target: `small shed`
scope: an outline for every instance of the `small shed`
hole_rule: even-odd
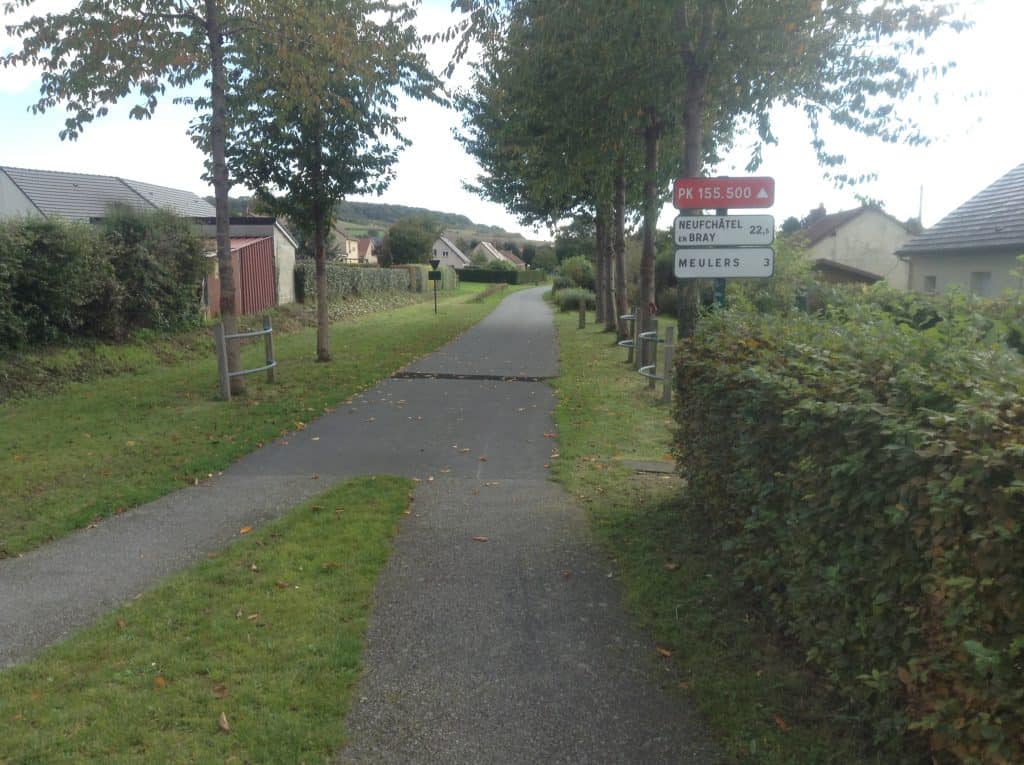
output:
[[[238,237],[231,239],[231,254],[234,272],[238,281],[235,291],[234,310],[235,315],[252,315],[268,309],[276,305],[274,257],[274,237]],[[216,260],[216,243],[212,242],[207,256],[211,259],[211,266],[203,287],[203,311],[209,316],[219,315],[221,289]]]

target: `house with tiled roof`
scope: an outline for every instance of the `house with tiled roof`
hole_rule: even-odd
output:
[[[440,260],[440,265],[446,265],[458,270],[472,266],[472,260],[466,255],[447,236],[441,235],[434,243],[432,249],[432,258]]]
[[[85,221],[104,217],[112,206],[125,206],[140,210],[167,209],[184,217],[207,217],[216,215],[213,205],[197,195],[190,192],[122,178],[69,172],[48,171],[0,166],[0,219],[29,215]]]
[[[112,207],[121,206],[137,210],[165,209],[192,221],[203,237],[214,237],[216,233],[216,209],[208,201],[191,192],[120,177],[0,166],[0,220],[28,216],[86,222],[102,221]],[[232,217],[230,221],[232,258],[238,256],[239,280],[236,304],[237,312],[255,312],[271,305],[294,302],[294,269],[296,245],[294,238],[273,217]],[[204,295],[217,294],[216,284],[204,284]],[[211,298],[209,311],[216,313],[217,301]],[[243,293],[249,295],[248,303],[240,298]],[[211,282],[218,278],[215,270],[210,278]]]
[[[493,243],[486,241],[481,241],[473,249],[470,254],[472,260],[483,260],[487,263],[498,261],[511,265],[520,270],[525,270],[525,263],[511,252],[498,249]]]
[[[378,241],[370,237],[359,238],[357,243],[358,263],[365,265],[378,265],[377,251],[379,246]]]
[[[953,286],[983,297],[997,297],[1009,290],[1020,290],[1024,285],[1018,273],[1024,268],[1017,258],[1024,253],[1024,164],[1020,164],[942,219],[934,226],[904,244],[896,253],[908,264],[910,289],[921,293],[941,293]]]
[[[911,238],[911,233],[905,224],[876,207],[864,206],[855,209],[828,214],[821,208],[811,213],[804,227],[797,234],[806,248],[806,255],[822,279],[831,282],[875,283],[883,280],[896,289],[907,290],[907,265],[894,253]]]

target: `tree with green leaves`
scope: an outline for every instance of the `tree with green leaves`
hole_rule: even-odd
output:
[[[681,127],[677,151],[683,176],[700,176],[714,161],[716,148],[726,148],[735,128],[750,127],[757,137],[748,169],[757,169],[762,145],[775,142],[771,121],[772,109],[780,104],[802,108],[815,135],[814,145],[827,176],[840,185],[857,181],[843,171],[844,157],[830,152],[819,128],[830,123],[889,142],[923,143],[928,140],[917,124],[900,116],[896,107],[924,77],[941,75],[945,68],[919,64],[928,37],[941,28],[963,29],[967,23],[956,17],[953,3],[900,0],[871,5],[858,0],[774,0],[757,4],[739,0],[667,0],[658,3],[624,0],[617,6],[633,23],[593,26],[594,34],[621,35],[624,28],[657,37],[659,43],[650,47],[649,57],[666,65],[646,68],[661,88],[677,97],[677,113],[663,113]],[[541,0],[457,0],[452,6],[465,14],[452,30],[463,37],[459,53],[468,49],[468,40],[479,39],[489,46],[506,39],[524,5],[533,7],[533,19],[560,12],[565,4]],[[680,293],[679,323],[682,336],[692,332],[698,315],[697,285],[691,282]],[[589,61],[592,78],[576,80],[581,91],[593,83],[602,84],[609,58],[595,54]],[[668,58],[661,58],[661,31],[669,30],[673,48]],[[503,181],[507,190],[517,191],[516,178]],[[571,58],[584,55],[583,48],[568,48]],[[653,92],[637,82],[637,93]],[[641,48],[623,60],[644,54]],[[536,53],[527,48],[525,58]],[[602,97],[613,99],[611,90]],[[587,134],[574,140],[587,141]]]
[[[247,58],[249,66],[228,98],[229,130],[228,153],[237,178],[255,190],[260,200],[276,213],[285,215],[302,230],[310,233],[316,268],[317,300],[317,359],[330,360],[326,264],[328,239],[337,205],[347,194],[380,192],[389,184],[399,148],[409,143],[400,133],[402,119],[396,112],[398,89],[416,98],[434,98],[437,83],[419,50],[420,41],[411,23],[415,14],[407,3],[378,0],[274,0],[277,23],[265,36],[258,38]]]
[[[243,64],[239,41],[261,27],[255,22],[252,4],[219,0],[83,0],[69,11],[37,15],[7,29],[22,41],[22,49],[3,56],[3,66],[33,65],[43,68],[40,97],[32,110],[38,114],[63,104],[69,113],[60,139],[76,139],[88,123],[107,114],[111,105],[130,96],[139,99],[129,114],[136,119],[150,118],[168,88],[181,88],[199,82],[209,83],[209,96],[192,100],[199,110],[209,112],[209,160],[215,193],[218,263],[221,288],[220,313],[228,334],[238,330],[234,309],[236,284],[230,256],[228,201],[230,182],[226,158],[226,96],[230,79],[238,76]],[[229,369],[240,369],[240,352],[237,340],[228,345]],[[15,0],[6,4],[6,12],[32,6],[34,0]],[[232,377],[232,394],[244,391],[243,377]]]
[[[383,249],[379,256],[382,265],[390,266],[411,263],[427,263],[431,256],[433,244],[442,233],[442,226],[432,219],[424,217],[414,217],[399,220],[390,227],[384,239]]]

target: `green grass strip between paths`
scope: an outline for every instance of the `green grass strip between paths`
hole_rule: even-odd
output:
[[[18,554],[110,515],[154,499],[214,474],[241,456],[283,434],[297,429],[412,361],[446,343],[491,312],[503,295],[472,301],[487,285],[466,285],[453,295],[443,295],[437,316],[429,302],[333,324],[331,335],[332,362],[315,363],[315,328],[275,337],[278,383],[270,386],[262,374],[247,377],[248,395],[228,403],[217,401],[217,375],[213,349],[204,359],[140,365],[139,372],[69,385],[58,393],[0,404],[0,557]],[[262,366],[262,343],[249,346],[243,355],[244,367]]]
[[[343,720],[359,670],[374,585],[391,549],[390,541],[399,518],[408,506],[413,482],[400,478],[366,477],[346,482],[248,534],[221,553],[181,573],[31,661],[0,673],[0,764],[71,762],[94,763],[320,763],[329,761],[343,741]]]

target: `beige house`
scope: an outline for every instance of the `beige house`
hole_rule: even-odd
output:
[[[893,217],[875,207],[863,207],[826,215],[822,207],[810,216],[810,221],[800,233],[807,247],[806,254],[822,277],[829,281],[872,283],[883,280],[894,288],[904,290],[908,289],[908,271],[906,263],[896,256],[895,252],[911,238],[911,234],[905,225]]]
[[[341,226],[335,225],[332,228],[332,244],[337,249],[336,260],[349,264],[357,264],[359,261],[359,239],[351,236]]]
[[[472,262],[450,239],[445,236],[441,236],[434,243],[432,249],[432,258],[440,260],[440,265],[446,265],[455,269],[460,270],[467,267],[472,266]]]
[[[357,260],[358,264],[378,265],[378,261],[376,253],[376,246],[372,238],[360,238],[357,242]]]
[[[471,251],[470,255],[471,259],[477,260],[479,255],[488,263],[496,261],[503,262],[513,266],[519,270],[525,270],[526,264],[513,253],[505,250],[501,250],[494,246],[491,242],[481,241]]]
[[[1020,273],[1024,267],[1017,257],[1024,254],[1024,164],[1021,164],[952,212],[932,228],[907,242],[897,253],[908,265],[910,290],[923,293],[941,293],[952,287],[983,297],[998,297],[1009,291],[1020,291],[1024,286]]]

